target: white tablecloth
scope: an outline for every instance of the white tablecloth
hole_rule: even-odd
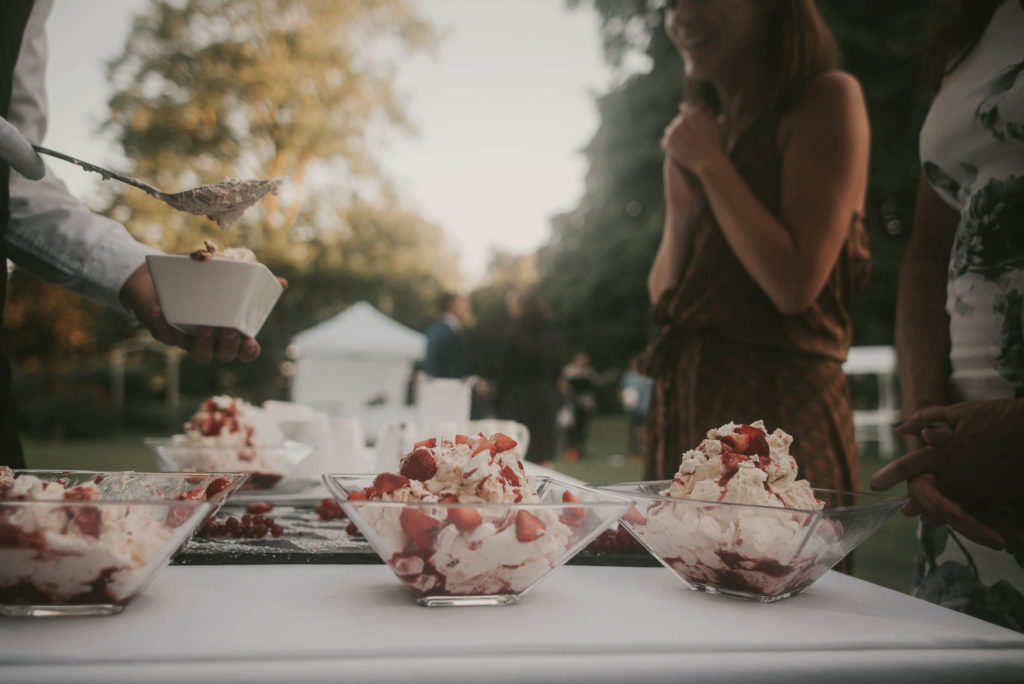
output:
[[[1024,681],[1024,636],[833,571],[801,595],[769,606],[690,591],[662,568],[566,566],[536,586],[518,605],[488,608],[428,608],[417,606],[384,565],[177,566],[165,568],[143,595],[118,616],[86,618],[0,618],[0,682],[286,682],[321,681],[434,682],[607,682],[754,681],[761,682]]]

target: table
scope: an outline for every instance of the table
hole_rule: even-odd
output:
[[[769,605],[691,592],[663,568],[564,566],[532,589],[517,606],[477,608],[425,608],[416,604],[384,565],[233,565],[166,567],[144,593],[120,615],[100,618],[0,619],[0,682],[17,682],[319,682],[680,682],[909,681],[952,682],[1024,681],[1024,636],[834,571],[799,596]]]

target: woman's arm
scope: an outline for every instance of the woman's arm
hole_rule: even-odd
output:
[[[870,133],[865,105],[859,84],[851,75],[831,70],[813,81],[797,106],[782,120],[779,137],[782,157],[780,218],[775,217],[750,189],[718,141],[717,124],[705,109],[685,104],[668,138],[670,154],[699,178],[710,207],[732,249],[748,272],[782,313],[797,313],[813,304],[832,271],[855,214],[861,212],[866,191]]]
[[[948,263],[959,218],[959,213],[942,200],[922,174],[919,182],[915,212],[909,240],[900,265],[895,332],[901,391],[901,412],[906,417],[925,407],[948,403],[947,386],[949,346],[948,319],[945,308]]]
[[[678,282],[687,256],[687,242],[686,235],[704,205],[704,201],[698,182],[667,155],[663,164],[663,174],[665,205],[665,219],[662,237],[648,279],[648,290],[652,304],[656,305],[663,294]]]

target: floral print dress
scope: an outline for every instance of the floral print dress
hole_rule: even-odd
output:
[[[950,320],[950,400],[955,401],[1024,397],[1024,6],[1024,0],[1004,0],[998,7],[981,41],[955,70],[946,76],[921,129],[920,150],[924,173],[936,192],[961,214],[949,262],[946,307]],[[1024,550],[998,552],[970,542],[945,527],[920,526],[914,573],[914,595],[1024,632]]]

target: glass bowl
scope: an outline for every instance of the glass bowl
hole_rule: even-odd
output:
[[[326,474],[323,482],[371,546],[422,606],[514,605],[534,585],[570,559],[632,506],[631,501],[619,495],[539,477],[537,481],[540,503],[487,503],[395,502],[362,499],[349,501],[348,496],[372,485],[375,476]]]
[[[904,497],[814,489],[814,494],[826,504],[821,511],[802,510],[668,497],[659,495],[672,481],[664,480],[605,485],[600,488],[632,499],[637,503],[619,522],[653,555],[691,589],[770,603],[795,595],[813,583],[869,537],[909,500]]]
[[[142,592],[175,553],[245,479],[245,474],[217,473],[185,476],[157,473],[67,471],[12,471],[16,478],[27,474],[42,481],[16,499],[9,490],[0,496],[0,616],[108,615],[119,612]],[[59,481],[65,489],[52,485]]]
[[[143,441],[157,457],[158,469],[163,472],[184,472],[189,473],[227,471],[249,473],[249,478],[240,489],[244,490],[258,490],[271,489],[294,470],[296,466],[313,453],[314,446],[290,440],[278,444],[251,446],[240,446],[201,444],[187,441],[183,434],[166,438],[147,438]]]

